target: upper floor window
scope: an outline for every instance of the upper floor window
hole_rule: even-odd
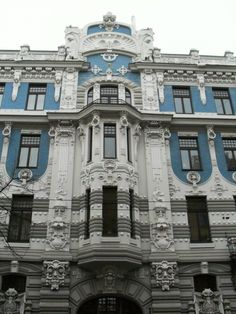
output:
[[[228,170],[235,171],[236,169],[236,138],[223,138],[223,142],[225,157],[226,158],[227,166]]]
[[[0,105],[1,107],[4,92],[5,86],[5,84],[0,84]]]
[[[195,292],[201,292],[206,289],[211,289],[211,291],[217,291],[216,277],[213,275],[205,274],[202,274],[194,276],[194,288]]]
[[[87,104],[89,104],[93,102],[93,88],[94,87],[90,88],[87,94]]]
[[[114,124],[104,124],[104,158],[116,158],[116,125]]]
[[[103,236],[105,236],[112,237],[117,236],[118,232],[117,219],[117,187],[103,187]]]
[[[11,288],[14,288],[18,293],[22,293],[25,292],[26,288],[26,276],[22,275],[14,274],[9,274],[11,275],[6,275],[2,276],[2,286],[1,290],[5,292],[6,291]]]
[[[200,157],[199,151],[197,138],[187,137],[181,137],[179,138],[180,154],[181,152],[182,168],[184,170],[201,170],[201,166]]]
[[[38,157],[40,141],[40,136],[38,135],[22,135],[21,140],[19,155],[18,162],[18,167],[22,168],[23,167],[28,167],[32,168],[37,167],[38,161]]]
[[[26,109],[29,110],[42,110],[44,109],[44,105],[46,92],[46,84],[30,84],[29,89],[27,104]]]
[[[101,103],[104,104],[117,104],[118,102],[119,97],[118,96],[118,86],[110,85],[112,86],[106,85],[100,87],[100,95]]]
[[[93,138],[93,128],[91,125],[88,129],[88,155],[87,162],[91,162],[92,160],[92,154]]]
[[[173,87],[173,93],[175,108],[176,113],[180,113],[187,114],[193,113],[192,104],[191,105],[190,89],[185,87]]]
[[[32,214],[33,196],[31,195],[13,195],[11,212],[10,213],[10,219],[8,233],[8,241],[13,242],[29,242],[31,221]]]
[[[228,89],[224,89],[214,88],[213,91],[213,93],[215,101],[216,106],[216,110],[218,114],[223,114],[227,115],[229,114],[233,114],[233,112],[232,108],[229,94]]]
[[[210,242],[211,238],[210,233],[209,221],[208,214],[206,197],[186,197],[188,214],[188,219],[190,230],[190,241],[193,242]]]
[[[125,88],[125,102],[129,104],[131,104],[131,94],[129,90],[130,89]]]
[[[121,92],[119,85],[101,85],[99,90],[97,91],[96,92],[96,96],[94,96],[94,89],[93,87],[88,90],[87,97],[87,104],[95,103],[106,104],[122,104],[124,103],[131,104],[131,93],[129,89],[127,87],[123,92],[123,87]]]
[[[127,160],[130,162],[132,162],[132,156],[131,141],[131,131],[130,127],[127,127],[126,130],[127,134],[126,132],[127,138]]]

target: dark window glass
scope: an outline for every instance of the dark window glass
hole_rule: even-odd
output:
[[[129,127],[127,127],[127,159],[130,163],[132,160],[131,155],[132,157],[131,142],[131,131]]]
[[[87,96],[87,104],[89,104],[93,102],[93,87],[89,89]]]
[[[193,242],[210,242],[211,240],[209,223],[207,206],[206,197],[186,197],[188,213],[188,219],[190,231],[190,241]]]
[[[104,124],[104,158],[116,158],[116,125],[114,124]]]
[[[37,167],[40,141],[40,136],[36,135],[22,135],[19,155],[18,162],[18,167],[26,167],[33,168]]]
[[[235,171],[236,169],[236,138],[223,138],[223,143],[225,156],[227,164],[227,166],[228,170],[233,171]]]
[[[88,162],[92,161],[92,154],[93,138],[93,127],[89,127],[88,132],[88,160],[87,160]]]
[[[25,292],[26,288],[26,277],[22,275],[18,275],[14,274],[15,275],[7,275],[2,277],[2,291],[6,291],[10,288],[14,288],[18,293],[22,293]]]
[[[90,218],[90,196],[91,190],[89,189],[86,190],[86,196],[85,194],[86,198],[86,223],[85,238],[89,238],[90,234],[89,230]]]
[[[43,110],[44,106],[45,97],[46,93],[46,84],[38,84],[40,85],[35,84],[31,84],[29,87],[29,90],[27,104],[26,109],[29,110]]]
[[[1,107],[4,92],[5,86],[5,84],[0,84],[0,105]]]
[[[229,94],[228,89],[213,89],[213,93],[215,101],[216,106],[216,110],[218,114],[223,114],[228,115],[233,114],[233,112],[232,108]]]
[[[115,187],[103,187],[103,236],[112,237],[117,236],[118,231],[117,228],[117,188]]]
[[[216,278],[214,275],[202,274],[200,275],[198,275],[194,276],[194,288],[195,292],[201,292],[205,289],[210,289],[213,291],[217,291]]]
[[[175,106],[175,109],[176,113],[184,113],[188,114],[189,113],[193,113],[192,107],[191,103],[190,90],[189,88],[179,87],[173,87],[173,94]]]
[[[125,102],[129,104],[131,104],[131,95],[130,91],[126,88],[125,89]]]
[[[10,214],[10,218],[8,234],[8,241],[13,242],[29,242],[30,234],[31,219],[32,213],[33,196],[17,195],[13,195],[11,212]]]
[[[129,191],[130,205],[130,216],[131,230],[130,235],[131,233],[131,238],[135,238],[134,221],[134,192],[131,188]]]
[[[100,87],[100,95],[101,103],[104,104],[118,104],[118,87],[116,86],[105,85]]]
[[[179,139],[180,153],[181,153],[182,167],[183,170],[201,170],[200,153],[199,155],[198,143],[197,138],[180,137]]]

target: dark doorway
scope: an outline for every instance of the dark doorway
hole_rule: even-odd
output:
[[[77,314],[142,314],[142,312],[138,306],[134,303],[131,301],[124,298],[111,296],[106,296],[90,300],[83,304],[79,310],[78,310]]]

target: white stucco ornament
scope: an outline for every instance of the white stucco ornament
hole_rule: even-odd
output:
[[[47,286],[48,284],[51,288],[51,290],[59,290],[59,287],[63,285],[64,285],[67,271],[69,264],[68,262],[63,262],[56,260],[52,260],[54,261],[44,261],[43,265],[45,269],[46,283]]]
[[[154,262],[152,263],[152,267],[154,271],[154,275],[156,280],[157,285],[161,287],[162,291],[169,291],[171,287],[175,284],[175,277],[177,264],[174,262],[163,261],[161,262]]]
[[[31,170],[27,168],[23,168],[25,169],[21,169],[18,174],[18,178],[19,178],[23,185],[25,185],[27,181],[28,181],[32,178],[33,174]]]
[[[103,23],[99,25],[100,28],[104,28],[106,30],[104,31],[109,31],[109,32],[113,31],[114,28],[118,29],[119,28],[119,24],[116,23],[116,16],[114,15],[110,12],[109,12],[103,16]]]
[[[194,186],[198,186],[196,185],[200,182],[201,178],[200,174],[198,172],[194,171],[189,171],[186,176],[188,182],[192,184]]]

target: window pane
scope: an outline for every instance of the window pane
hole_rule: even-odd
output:
[[[181,150],[182,167],[182,169],[186,170],[190,169],[190,165],[189,154],[187,150]]]
[[[37,100],[36,109],[39,110],[43,110],[44,106],[45,95],[43,94],[39,94]]]
[[[23,211],[22,213],[21,230],[20,237],[21,241],[28,241],[30,236],[31,217],[31,211]]]
[[[199,241],[199,233],[198,224],[197,213],[191,212],[189,212],[188,215],[188,219],[190,231],[191,239],[192,242],[196,242]]]
[[[191,161],[191,165],[192,165],[191,169],[200,169],[200,161],[199,157],[198,152],[197,150],[192,150],[190,151]]]
[[[223,99],[224,108],[225,110],[225,114],[232,114],[232,110],[230,100],[228,99]]]
[[[224,114],[223,107],[222,108],[222,103],[221,99],[215,99],[216,109],[217,113],[220,114]]]
[[[38,156],[38,147],[32,147],[30,151],[29,165],[27,166],[31,167],[35,167],[37,166]]]
[[[18,166],[21,167],[25,167],[27,166],[27,162],[28,158],[29,148],[27,147],[21,147],[19,161]]]
[[[116,158],[116,139],[113,137],[105,137],[104,140],[104,157],[107,158]]]
[[[200,234],[200,240],[206,242],[210,240],[209,224],[208,219],[208,213],[206,212],[200,212],[202,213],[198,213],[198,218]]]
[[[108,188],[103,188],[103,236],[117,236],[117,188],[112,188],[106,187]]]
[[[21,222],[21,212],[19,211],[12,211],[10,217],[9,227],[8,234],[8,241],[14,242],[18,241],[20,232]]]
[[[35,108],[36,99],[36,95],[34,94],[30,95],[29,95],[28,99],[27,108],[29,110],[34,110]]]
[[[225,154],[228,170],[236,170],[236,160],[235,155],[236,157],[236,151],[228,150],[226,151],[225,149]]]
[[[174,98],[175,106],[176,113],[183,113],[182,103],[181,98]]]
[[[192,113],[192,110],[190,98],[183,98],[184,107],[185,113]]]
[[[0,107],[2,103],[3,94],[0,94]]]

